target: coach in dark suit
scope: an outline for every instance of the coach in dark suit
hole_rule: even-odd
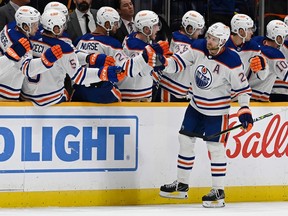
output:
[[[29,1],[31,0],[10,0],[9,3],[5,4],[4,6],[0,7],[0,32],[4,27],[4,26],[10,22],[15,21],[15,17],[14,16],[16,12],[20,6],[23,6],[31,2]]]
[[[122,25],[121,26],[114,35],[111,35],[120,41],[122,43],[125,37],[133,31],[136,31],[134,23],[134,5],[132,1],[130,0],[115,0],[115,8],[118,12],[120,16],[122,21]]]
[[[71,13],[69,17],[70,19],[67,24],[67,32],[73,42],[79,37],[87,33],[92,32],[96,29],[96,20],[97,10],[93,9],[91,9],[91,4],[92,0],[74,0],[75,6],[76,4],[76,9]],[[88,18],[85,17],[87,16]]]

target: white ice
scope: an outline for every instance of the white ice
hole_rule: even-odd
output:
[[[45,208],[0,208],[0,216],[49,216],[95,216],[163,216],[227,216],[272,216],[283,216],[288,215],[288,202],[250,202],[248,203],[229,203],[223,208],[211,209],[203,208],[201,204],[169,205],[160,205],[138,206],[124,206],[102,207],[85,207]]]

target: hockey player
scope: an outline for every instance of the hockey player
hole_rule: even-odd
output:
[[[288,38],[287,36],[284,42],[283,46],[280,47],[280,51],[284,54],[285,57],[287,62],[288,62]],[[284,19],[284,23],[288,26],[288,14]]]
[[[144,58],[147,63],[150,61],[147,57],[152,53],[146,52],[147,45],[149,45],[156,37],[157,32],[160,30],[160,26],[159,19],[158,15],[152,11],[148,10],[142,10],[137,13],[135,17],[135,26],[137,31],[133,32],[124,39],[123,45],[123,49],[126,55],[132,58],[137,57],[142,52]],[[146,64],[145,66],[139,67],[137,71],[126,70],[130,72],[127,77],[123,81],[118,83],[118,86],[121,92],[123,101],[127,101],[150,102],[152,99],[152,91],[153,81],[151,73],[153,69]],[[165,43],[159,42],[160,46],[159,49],[157,49],[157,44],[152,45],[154,50],[158,50],[162,50],[161,46]],[[162,54],[166,54],[161,51],[160,52]],[[116,58],[120,59],[120,55]],[[134,73],[135,75],[131,74]]]
[[[117,86],[109,82],[101,83],[95,87],[91,86],[91,87],[78,86],[72,98],[78,100],[83,97],[89,100],[89,101],[98,102],[99,98],[103,103],[105,97],[108,102],[121,101],[121,94],[124,100],[146,100],[151,98],[152,79],[151,78],[150,73],[153,69],[153,62],[152,65],[147,64],[148,60],[148,55],[153,55],[154,50],[150,48],[149,53],[146,51],[139,55],[145,48],[148,44],[137,38],[139,33],[130,34],[126,44],[133,45],[133,51],[129,51],[126,45],[124,51],[120,42],[111,36],[120,26],[120,17],[117,11],[110,7],[101,7],[97,13],[97,26],[95,32],[86,34],[80,38],[76,46],[79,50],[83,50],[94,55],[93,53],[98,52],[105,55],[114,57],[116,65],[120,66],[128,72],[127,76],[123,82],[117,83],[121,86],[121,93],[119,92]],[[144,19],[151,14],[156,16],[147,18],[149,23],[149,19],[154,19],[153,25],[158,25],[157,15],[153,12],[143,13],[145,16],[140,18]],[[149,83],[147,86],[147,79]]]
[[[64,31],[67,29],[67,23],[69,19],[69,13],[68,9],[65,5],[60,2],[54,1],[47,3],[44,9],[44,13],[46,10],[53,9],[60,11],[65,15],[66,21],[65,25],[64,30],[60,38],[68,43],[72,44],[72,40],[70,39],[68,34]],[[40,32],[44,30],[41,27]]]
[[[189,102],[188,93],[190,85],[191,72],[189,67],[181,73],[175,73],[171,74],[165,73],[152,73],[156,83],[153,90],[153,101],[172,102]],[[191,10],[185,13],[182,18],[182,25],[179,31],[173,32],[170,47],[171,52],[182,52],[186,50],[192,43],[202,32],[205,26],[205,21],[203,16],[196,11]]]
[[[288,100],[288,81],[284,81],[277,77],[273,86],[270,96],[270,101],[273,102],[287,102]],[[287,35],[283,45],[280,47],[280,51],[281,51],[285,58],[287,63],[288,63],[288,38]],[[284,22],[288,27],[288,15],[287,15],[284,20]]]
[[[72,46],[74,50],[77,55],[80,65],[85,65],[89,62],[89,58],[88,53],[77,50],[74,46],[71,39],[66,31],[67,29],[67,23],[69,20],[69,12],[67,7],[63,4],[60,2],[54,1],[49,3],[45,6],[44,11],[51,9],[54,9],[60,11],[65,14],[66,20],[64,30],[62,34],[58,36],[58,38],[68,43]],[[71,79],[67,73],[64,81],[65,85],[65,88],[69,94],[70,95],[72,95],[73,91]],[[98,68],[104,66],[110,66],[107,64],[96,64],[106,58],[106,56],[99,56],[99,57],[98,61],[94,60],[94,61],[96,65],[91,65],[92,67],[96,67]],[[43,29],[41,25],[38,32],[38,35],[33,39],[38,40],[37,38],[41,37],[41,33],[43,32]],[[37,52],[37,48],[33,51]]]
[[[84,51],[90,54],[90,67],[93,61],[96,61],[92,58],[98,58],[98,63],[102,56],[107,56],[105,62],[115,66],[115,61],[113,57],[118,52],[122,50],[122,46],[119,41],[110,35],[111,33],[115,33],[120,26],[120,17],[117,11],[110,7],[101,7],[97,12],[96,30],[92,33],[88,33],[79,38],[76,43],[76,48],[81,51]],[[121,101],[121,94],[116,84],[109,81],[105,81],[97,83],[92,83],[88,86],[80,85],[74,85],[74,92],[72,97],[72,101],[87,101],[99,103],[109,103]]]
[[[262,54],[267,59],[267,63],[269,66],[269,73],[267,77],[264,82],[259,80],[255,80],[249,84],[253,85],[251,100],[259,101],[270,101],[270,95],[272,92],[274,96],[273,101],[287,101],[287,93],[288,71],[288,65],[284,55],[280,50],[284,43],[284,41],[288,34],[288,27],[283,21],[279,20],[271,20],[266,27],[266,37],[258,36],[253,38],[261,47]],[[273,92],[272,90],[274,84]]]
[[[32,40],[33,46],[37,47],[44,52],[48,49],[56,44],[60,46],[63,51],[63,57],[52,66],[49,69],[49,73],[42,74],[34,77],[30,77],[25,79],[22,87],[21,98],[32,101],[36,106],[47,106],[66,101],[69,101],[68,95],[64,88],[64,80],[66,72],[71,77],[72,81],[79,85],[102,81],[110,80],[116,82],[123,79],[123,73],[116,74],[116,72],[121,71],[121,67],[103,67],[99,69],[93,68],[87,68],[80,66],[77,56],[72,46],[64,41],[58,38],[63,32],[65,27],[66,19],[64,14],[57,10],[51,9],[45,11],[41,17],[40,21],[44,29],[42,36],[38,41]],[[38,52],[33,52],[35,58],[43,55]]]
[[[52,47],[46,51],[42,57],[36,60],[32,59],[32,54],[30,42],[28,40],[29,37],[35,35],[38,29],[38,25],[40,17],[40,13],[34,8],[29,6],[22,6],[16,11],[15,16],[15,22],[8,23],[1,32],[0,50],[1,50],[2,55],[5,51],[5,55],[11,60],[14,61],[13,66],[9,67],[1,68],[0,84],[0,100],[19,100],[20,97],[21,87],[25,76],[34,76],[41,73],[45,72],[48,70],[46,66],[48,62],[52,65],[59,58],[61,58],[62,54],[61,48],[57,46]],[[12,52],[9,51],[14,50],[16,54]],[[12,53],[14,55],[8,55]],[[9,64],[5,64],[6,66]]]
[[[243,64],[245,74],[251,87],[252,91],[254,87],[253,85],[255,81],[259,80],[260,82],[265,79],[268,75],[269,71],[269,67],[266,63],[266,59],[262,56],[261,52],[260,47],[256,42],[251,39],[255,30],[254,21],[248,16],[244,14],[235,14],[231,20],[231,35],[229,40],[227,41],[226,46],[235,52],[239,55]],[[237,98],[237,92],[233,91],[232,96]]]
[[[90,57],[88,57],[89,54],[87,53],[76,49],[73,44],[72,41],[66,31],[65,31],[67,27],[67,23],[69,20],[69,15],[68,8],[63,4],[59,2],[54,1],[49,3],[45,6],[44,11],[51,9],[54,9],[60,11],[64,14],[66,18],[66,22],[64,28],[64,30],[62,34],[58,36],[58,38],[68,43],[73,47],[75,52],[77,55],[80,65],[85,65],[90,62]],[[110,65],[96,64],[98,63],[95,58],[94,56],[93,58],[96,65],[89,65],[93,67],[109,66]],[[101,58],[99,58],[99,61],[103,61],[104,58],[104,61],[106,56],[101,56]],[[41,25],[40,28],[39,34],[41,35],[41,32],[43,32],[43,29]]]
[[[193,94],[185,113],[184,119],[179,134],[179,139],[180,147],[178,155],[177,170],[177,180],[172,183],[161,186],[160,191],[160,196],[171,198],[187,198],[188,196],[190,171],[192,170],[195,158],[195,154],[194,150],[196,141],[196,137],[204,137],[210,154],[211,162],[212,188],[208,194],[202,197],[204,207],[225,207],[224,179],[226,174],[226,156],[224,144],[225,135],[223,135],[209,139],[207,137],[228,128],[228,118],[231,99],[231,88],[238,92],[238,102],[241,107],[237,114],[244,130],[249,131],[253,125],[253,121],[251,112],[249,108],[249,102],[251,91],[243,70],[241,61],[238,55],[229,49],[225,48],[225,44],[230,35],[230,29],[222,23],[218,22],[209,27],[206,34],[206,39],[199,39],[194,41],[193,46],[189,47],[186,51],[176,53],[167,60],[167,65],[163,71],[168,71],[181,72],[191,64],[192,68],[191,79]]]

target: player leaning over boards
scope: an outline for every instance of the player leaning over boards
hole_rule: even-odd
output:
[[[42,15],[40,21],[44,30],[42,34],[36,38],[34,38],[32,42],[34,46],[38,45],[44,47],[43,52],[56,44],[60,46],[63,52],[63,57],[57,61],[54,65],[47,63],[47,67],[50,71],[37,76],[25,78],[23,83],[21,95],[22,99],[31,101],[38,106],[47,106],[67,101],[69,101],[67,93],[64,88],[64,79],[67,73],[76,84],[87,84],[95,82],[111,80],[117,82],[123,78],[123,74],[116,74],[117,71],[121,71],[121,68],[117,66],[96,68],[85,68],[80,65],[76,53],[72,46],[59,38],[62,34],[64,30],[66,22],[66,17],[61,11],[53,9],[48,9]]]
[[[157,49],[160,45],[158,43],[149,45],[151,39],[155,37],[156,33],[159,29],[159,20],[158,15],[151,11],[141,11],[136,15],[135,20],[138,32],[134,32],[126,37],[123,48],[119,41],[109,35],[115,33],[120,26],[120,17],[117,11],[110,7],[100,7],[97,13],[97,26],[94,32],[83,35],[79,40],[76,47],[81,50],[88,52],[93,56],[95,52],[102,53],[96,56],[105,54],[111,56],[115,59],[115,64],[122,67],[127,72],[127,76],[122,82],[116,83],[120,86],[121,94],[115,94],[118,92],[115,85],[110,82],[101,83],[101,85],[95,85],[87,87],[83,86],[78,86],[75,90],[72,100],[74,99],[82,101],[84,99],[98,103],[100,98],[103,102],[112,102],[120,100],[122,95],[123,101],[148,101],[151,99],[152,79],[150,74],[153,69],[155,61],[153,57],[156,55]],[[167,43],[167,51],[169,48],[168,41]],[[163,50],[159,48],[160,52]]]
[[[5,54],[8,59],[1,57],[0,96],[0,100],[19,100],[20,96],[21,87],[25,76],[33,76],[47,71],[46,63],[48,60],[52,64],[60,58],[61,58],[62,54],[61,48],[57,46],[52,47],[45,52],[41,58],[37,59],[33,59],[32,54],[31,45],[28,39],[37,32],[40,17],[40,13],[35,8],[28,6],[21,6],[15,13],[15,21],[8,23],[1,32],[0,50],[1,54]],[[1,62],[5,60],[5,63]]]
[[[165,55],[169,50],[169,46],[168,41],[160,41],[157,43],[152,43],[155,41],[157,32],[159,31],[161,27],[158,15],[154,12],[149,10],[142,10],[137,13],[135,17],[135,26],[137,31],[130,34],[124,39],[123,44],[123,50],[125,54],[133,60],[138,57],[143,58],[145,64],[136,71],[131,70],[132,62],[130,64],[130,60],[127,61],[129,64],[123,68],[130,67],[126,70],[127,72],[127,77],[117,84],[121,92],[123,101],[146,102],[150,102],[152,99],[152,91],[153,81],[151,73],[154,67],[155,69],[155,63],[154,61],[156,54],[159,56]],[[118,58],[122,58],[122,56],[118,56]],[[161,58],[160,62],[161,61],[165,58]]]
[[[287,62],[288,62],[288,37],[286,37],[284,43],[283,42],[283,46],[280,47],[280,51],[284,54],[285,57]],[[287,27],[288,25],[288,14],[284,19],[284,23],[285,23]]]
[[[243,64],[245,74],[248,80],[250,86],[253,91],[255,81],[258,82],[264,82],[269,73],[269,66],[266,62],[266,60],[261,53],[261,49],[257,42],[251,40],[252,37],[255,30],[254,21],[248,16],[244,14],[235,14],[231,20],[231,35],[225,46],[229,48],[233,51],[237,53],[240,57]],[[237,97],[237,92],[233,92],[232,98]]]
[[[288,71],[288,67],[287,60],[284,55],[281,51],[281,49],[288,34],[288,27],[283,21],[279,20],[271,20],[266,27],[266,36],[256,36],[251,40],[254,40],[260,45],[262,53],[265,57],[269,66],[269,73],[267,77],[263,83],[259,80],[255,80],[251,85],[253,84],[252,93],[251,99],[257,101],[287,101]],[[271,92],[273,95],[273,100],[270,99]]]
[[[251,91],[242,67],[241,60],[237,54],[224,46],[230,35],[230,29],[222,23],[218,22],[209,27],[205,39],[196,40],[191,47],[182,53],[176,53],[166,61],[168,64],[163,71],[179,71],[183,70],[190,65],[192,66],[192,75],[191,80],[193,92],[191,100],[186,110],[184,118],[179,134],[179,138],[180,148],[178,153],[177,172],[177,180],[172,183],[161,186],[160,191],[160,196],[171,198],[187,198],[188,196],[190,171],[192,170],[195,158],[195,154],[194,149],[196,141],[196,137],[200,137],[212,135],[220,131],[227,129],[228,125],[229,111],[231,99],[231,88],[238,93],[238,102],[241,107],[237,113],[243,128],[248,131],[252,128],[253,124],[252,114],[249,108],[249,104]],[[224,144],[225,136],[222,135],[210,140],[206,140],[207,147],[210,153],[211,161],[212,189],[208,194],[202,197],[204,207],[225,207],[224,179],[226,174],[226,156]]]
[[[85,52],[89,53],[90,59],[89,63],[94,62],[96,58],[100,60],[102,56],[106,56],[106,61],[104,58],[102,63],[108,62],[109,59],[110,65],[115,65],[115,59],[117,52],[121,57],[122,63],[117,60],[117,65],[121,65],[129,59],[123,58],[122,47],[121,43],[113,37],[112,38],[111,34],[115,33],[120,26],[120,17],[117,11],[110,7],[105,6],[100,8],[97,12],[97,17],[96,28],[94,32],[84,34],[84,35],[77,39],[75,43],[77,49]],[[94,83],[88,86],[82,85],[74,85],[74,92],[72,97],[72,101],[87,101],[99,103],[109,103],[121,101],[121,95],[120,91],[115,83],[108,81],[104,82]],[[137,62],[133,65],[137,66]]]
[[[162,73],[162,75],[158,73],[153,73],[153,77],[158,85],[154,85],[154,89],[153,96],[154,101],[169,102],[189,102],[188,93],[190,85],[190,69],[189,67],[181,73]],[[182,18],[182,25],[179,31],[173,32],[170,47],[171,52],[183,52],[191,46],[194,40],[198,39],[198,36],[201,35],[205,26],[205,22],[204,18],[201,14],[196,11],[191,10],[185,13]]]

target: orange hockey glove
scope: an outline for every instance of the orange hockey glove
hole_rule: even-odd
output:
[[[166,55],[170,55],[171,53],[169,49],[169,42],[167,41],[158,41],[158,42],[151,45],[157,54],[160,54],[165,56]]]
[[[99,78],[103,81],[107,81],[116,82],[121,81],[118,79],[123,79],[125,77],[124,74],[120,74],[122,73],[122,67],[118,66],[107,66],[99,68],[98,74]]]
[[[255,73],[259,72],[260,70],[264,70],[266,67],[266,59],[261,56],[255,56],[251,58],[250,61],[250,66],[251,70]]]
[[[17,42],[13,44],[6,50],[5,55],[10,59],[14,61],[19,61],[21,58],[23,56],[29,51],[31,50],[31,45],[28,39],[23,37],[24,38],[20,38]]]
[[[149,66],[154,67],[156,62],[156,54],[155,50],[150,46],[152,45],[147,45],[146,47],[145,45],[144,51],[143,49],[142,55],[145,61]]]
[[[102,67],[103,66],[115,66],[115,60],[112,56],[108,56],[104,54],[99,54],[93,53],[95,54],[91,54],[86,57],[86,61],[89,65],[89,67],[98,68]]]
[[[60,45],[55,45],[45,51],[42,55],[41,58],[43,64],[48,68],[52,67],[55,61],[56,61],[62,57],[63,55],[62,49],[61,49]]]

